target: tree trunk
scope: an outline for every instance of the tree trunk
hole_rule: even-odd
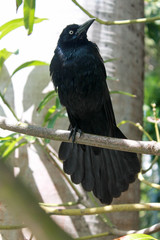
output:
[[[143,92],[144,56],[144,24],[117,25],[107,26],[95,23],[90,31],[92,41],[96,42],[100,49],[101,54],[104,60],[111,59],[115,58],[115,60],[106,64],[106,68],[108,76],[108,85],[111,90],[119,90],[128,92],[136,95],[136,98],[132,98],[121,94],[111,94],[115,114],[118,123],[123,120],[128,120],[141,123],[143,114],[142,110],[143,102]],[[144,5],[142,0],[135,1],[133,0],[128,1],[128,0],[119,1],[113,0],[99,0],[88,3],[87,1],[83,1],[83,6],[94,15],[99,18],[105,20],[119,20],[141,18],[144,14]],[[111,215],[112,222],[120,229],[126,230],[138,228],[138,213],[123,213],[123,220],[121,213],[115,213]],[[131,185],[128,191],[123,194],[120,198],[116,199],[113,203],[128,203],[139,202],[139,184],[138,181]],[[132,125],[126,124],[120,127],[126,136],[131,139],[141,139],[141,132]],[[116,81],[110,80],[110,77]]]
[[[106,64],[108,75],[119,79],[119,82],[115,81],[109,81],[109,87],[113,90],[121,90],[130,92],[137,95],[136,99],[121,95],[112,95],[114,108],[116,116],[118,122],[124,119],[141,122],[142,121],[143,77],[143,25],[109,26],[100,25],[95,23],[89,31],[92,33],[92,40],[96,42],[101,49],[101,53],[104,59],[117,58],[117,60]],[[19,173],[36,194],[40,200],[49,203],[58,203],[77,200],[77,198],[72,190],[64,180],[57,169],[52,164],[48,159],[46,154],[36,145],[30,144],[29,146],[25,146],[11,156],[13,168],[19,171]],[[50,78],[48,74],[48,67],[37,67],[29,75],[27,81],[24,75],[21,80],[25,82],[23,89],[19,86],[18,77],[23,75],[18,75],[14,76],[14,95],[16,100],[15,104],[18,116],[22,116],[22,120],[26,120],[37,124],[41,124],[48,109],[49,105],[38,116],[36,110],[40,100],[44,98],[44,91],[48,85]],[[125,0],[121,1],[111,0],[100,0],[90,1],[91,5],[87,5],[89,1],[85,1],[81,2],[86,8],[100,18],[108,20],[127,19],[139,17],[143,17],[143,1]],[[54,219],[67,231],[75,237],[78,236],[94,234],[107,231],[106,224],[102,223],[97,216],[73,217],[72,218],[66,217],[54,216]],[[123,230],[136,228],[138,224],[138,214],[123,213],[123,218],[118,214],[112,215],[112,221],[117,227]],[[138,202],[139,198],[139,186],[134,184],[131,189],[118,200],[118,202]],[[140,139],[141,135],[136,129],[126,124],[123,128],[124,133],[131,139]],[[23,239],[21,232],[17,231],[8,231],[3,233],[3,239],[13,240],[17,240]],[[76,22],[75,10],[78,11],[77,18],[83,13],[71,3],[73,6],[68,14],[66,12],[65,19],[63,14],[63,19],[64,23],[63,28],[67,24],[65,20],[73,16],[74,20],[69,23]],[[2,116],[13,117],[8,111],[4,111],[3,106],[0,106],[0,111]],[[7,220],[10,219],[10,214],[6,213],[7,221],[2,221],[2,223],[11,224],[15,223],[15,218],[13,222]],[[55,28],[58,24],[62,15],[58,14],[53,26]],[[13,103],[13,93],[6,96],[6,100]],[[4,78],[3,76],[0,85],[4,90]],[[63,119],[63,124],[58,128],[63,128],[66,123],[66,119]],[[64,0],[62,6],[66,9],[69,3],[65,4]],[[6,219],[1,211],[0,217]],[[83,15],[86,21],[87,16]],[[59,12],[58,7],[55,11]],[[115,238],[111,235],[111,239]],[[107,239],[105,237],[100,239]]]

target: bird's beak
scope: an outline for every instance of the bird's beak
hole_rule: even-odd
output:
[[[79,27],[76,32],[76,35],[79,36],[83,33],[86,33],[87,32],[89,28],[95,20],[95,18],[89,20],[88,21],[81,25]]]

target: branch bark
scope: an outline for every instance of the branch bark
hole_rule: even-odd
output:
[[[131,152],[134,152],[144,154],[151,154],[160,156],[160,143],[153,141],[137,141],[125,139],[120,139],[107,137],[88,134],[83,133],[81,137],[76,137],[75,143],[81,144],[98,147],[111,149],[116,150]],[[41,138],[45,138],[58,141],[71,142],[71,140],[69,140],[69,135],[70,131],[60,130],[55,130],[46,128],[21,122],[14,121],[4,117],[0,117],[0,128],[5,129],[3,130],[8,130],[19,133],[37,137]],[[79,135],[77,132],[77,136]]]

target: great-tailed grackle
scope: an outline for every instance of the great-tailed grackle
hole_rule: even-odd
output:
[[[116,125],[116,123],[111,101],[109,92],[106,81],[106,73],[102,58],[101,57],[97,45],[87,39],[87,31],[95,19],[91,19],[82,25],[73,24],[66,27],[62,32],[59,38],[55,53],[50,65],[50,72],[54,85],[58,92],[61,104],[65,106],[67,111],[70,123],[70,127],[73,143],[77,131],[99,135],[120,138],[126,138]],[[113,197],[118,198],[122,192],[127,190],[130,183],[134,182],[136,175],[140,170],[140,164],[136,154],[127,152],[99,148],[76,144],[62,142],[59,151],[59,158],[64,161],[63,166],[65,172],[71,176],[72,181],[76,184],[82,183],[83,188],[87,191],[93,191],[94,195],[103,203],[108,204],[112,202]]]

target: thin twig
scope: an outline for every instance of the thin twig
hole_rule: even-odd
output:
[[[110,219],[109,218],[106,213],[103,213],[98,215],[105,224],[106,224],[111,228],[115,227],[114,226]],[[88,195],[90,199],[94,205],[94,207],[99,207],[100,206],[97,202],[95,198],[91,192],[88,192]]]
[[[68,202],[60,204],[52,204],[44,203],[40,203],[39,202],[40,206],[49,207],[69,207],[74,206],[79,204],[79,201],[75,201],[77,202]]]
[[[150,106],[152,106],[154,119],[154,123],[156,136],[158,142],[160,142],[160,136],[158,127],[158,123],[156,113],[156,104],[154,103]]]
[[[77,216],[90,215],[94,215],[103,213],[116,212],[135,211],[159,211],[160,209],[160,203],[136,203],[134,204],[121,204],[106,206],[102,207],[98,207],[81,209],[60,209],[50,208],[42,206],[42,207],[48,214],[53,215]]]
[[[158,223],[150,227],[146,228],[136,231],[136,233],[147,234],[152,234],[156,232],[160,231],[160,223]]]
[[[86,240],[91,239],[98,238],[106,236],[113,235],[122,236],[135,233],[148,234],[152,234],[156,232],[160,231],[160,223],[158,223],[150,227],[139,230],[138,231],[136,230],[123,231],[115,228],[110,229],[108,232],[100,233],[101,234],[91,235],[77,238],[74,240]]]
[[[142,169],[141,172],[142,170],[142,174],[143,174],[147,172],[152,169],[153,165],[158,161],[159,157],[160,156],[155,156],[149,167],[146,169]]]
[[[143,131],[144,136],[145,134],[147,138],[151,141],[153,141],[152,137],[151,137],[149,133],[148,135],[148,132],[144,129],[140,123],[136,123],[132,121],[126,120],[122,120],[121,122],[117,124],[118,127],[124,124],[128,123],[133,125],[138,128],[142,133]]]
[[[102,20],[97,17],[93,15],[84,8],[83,7],[83,6],[79,4],[76,0],[72,0],[72,2],[76,4],[83,12],[91,18],[95,18],[97,22],[101,23],[99,24],[110,25],[119,25],[140,23],[145,23],[152,22],[160,20],[160,16],[148,18],[140,18],[136,19],[122,20],[110,21],[106,21]]]
[[[120,139],[102,136],[93,135],[89,134],[84,134],[84,132],[80,138],[76,137],[75,143],[104,148],[123,151],[140,153],[143,154],[151,154],[160,156],[160,143],[159,143],[155,141],[137,141],[125,139]],[[50,129],[28,124],[27,123],[17,122],[12,121],[4,117],[0,117],[0,128],[28,135],[37,137],[50,139],[58,141],[71,142],[71,140],[69,140],[70,131],[58,130]]]
[[[25,228],[27,227],[24,225],[0,225],[0,230],[13,230]]]
[[[155,183],[152,183],[144,179],[143,175],[141,174],[143,173],[139,173],[138,175],[138,179],[142,182],[151,187],[156,189],[160,190],[160,185]]]

